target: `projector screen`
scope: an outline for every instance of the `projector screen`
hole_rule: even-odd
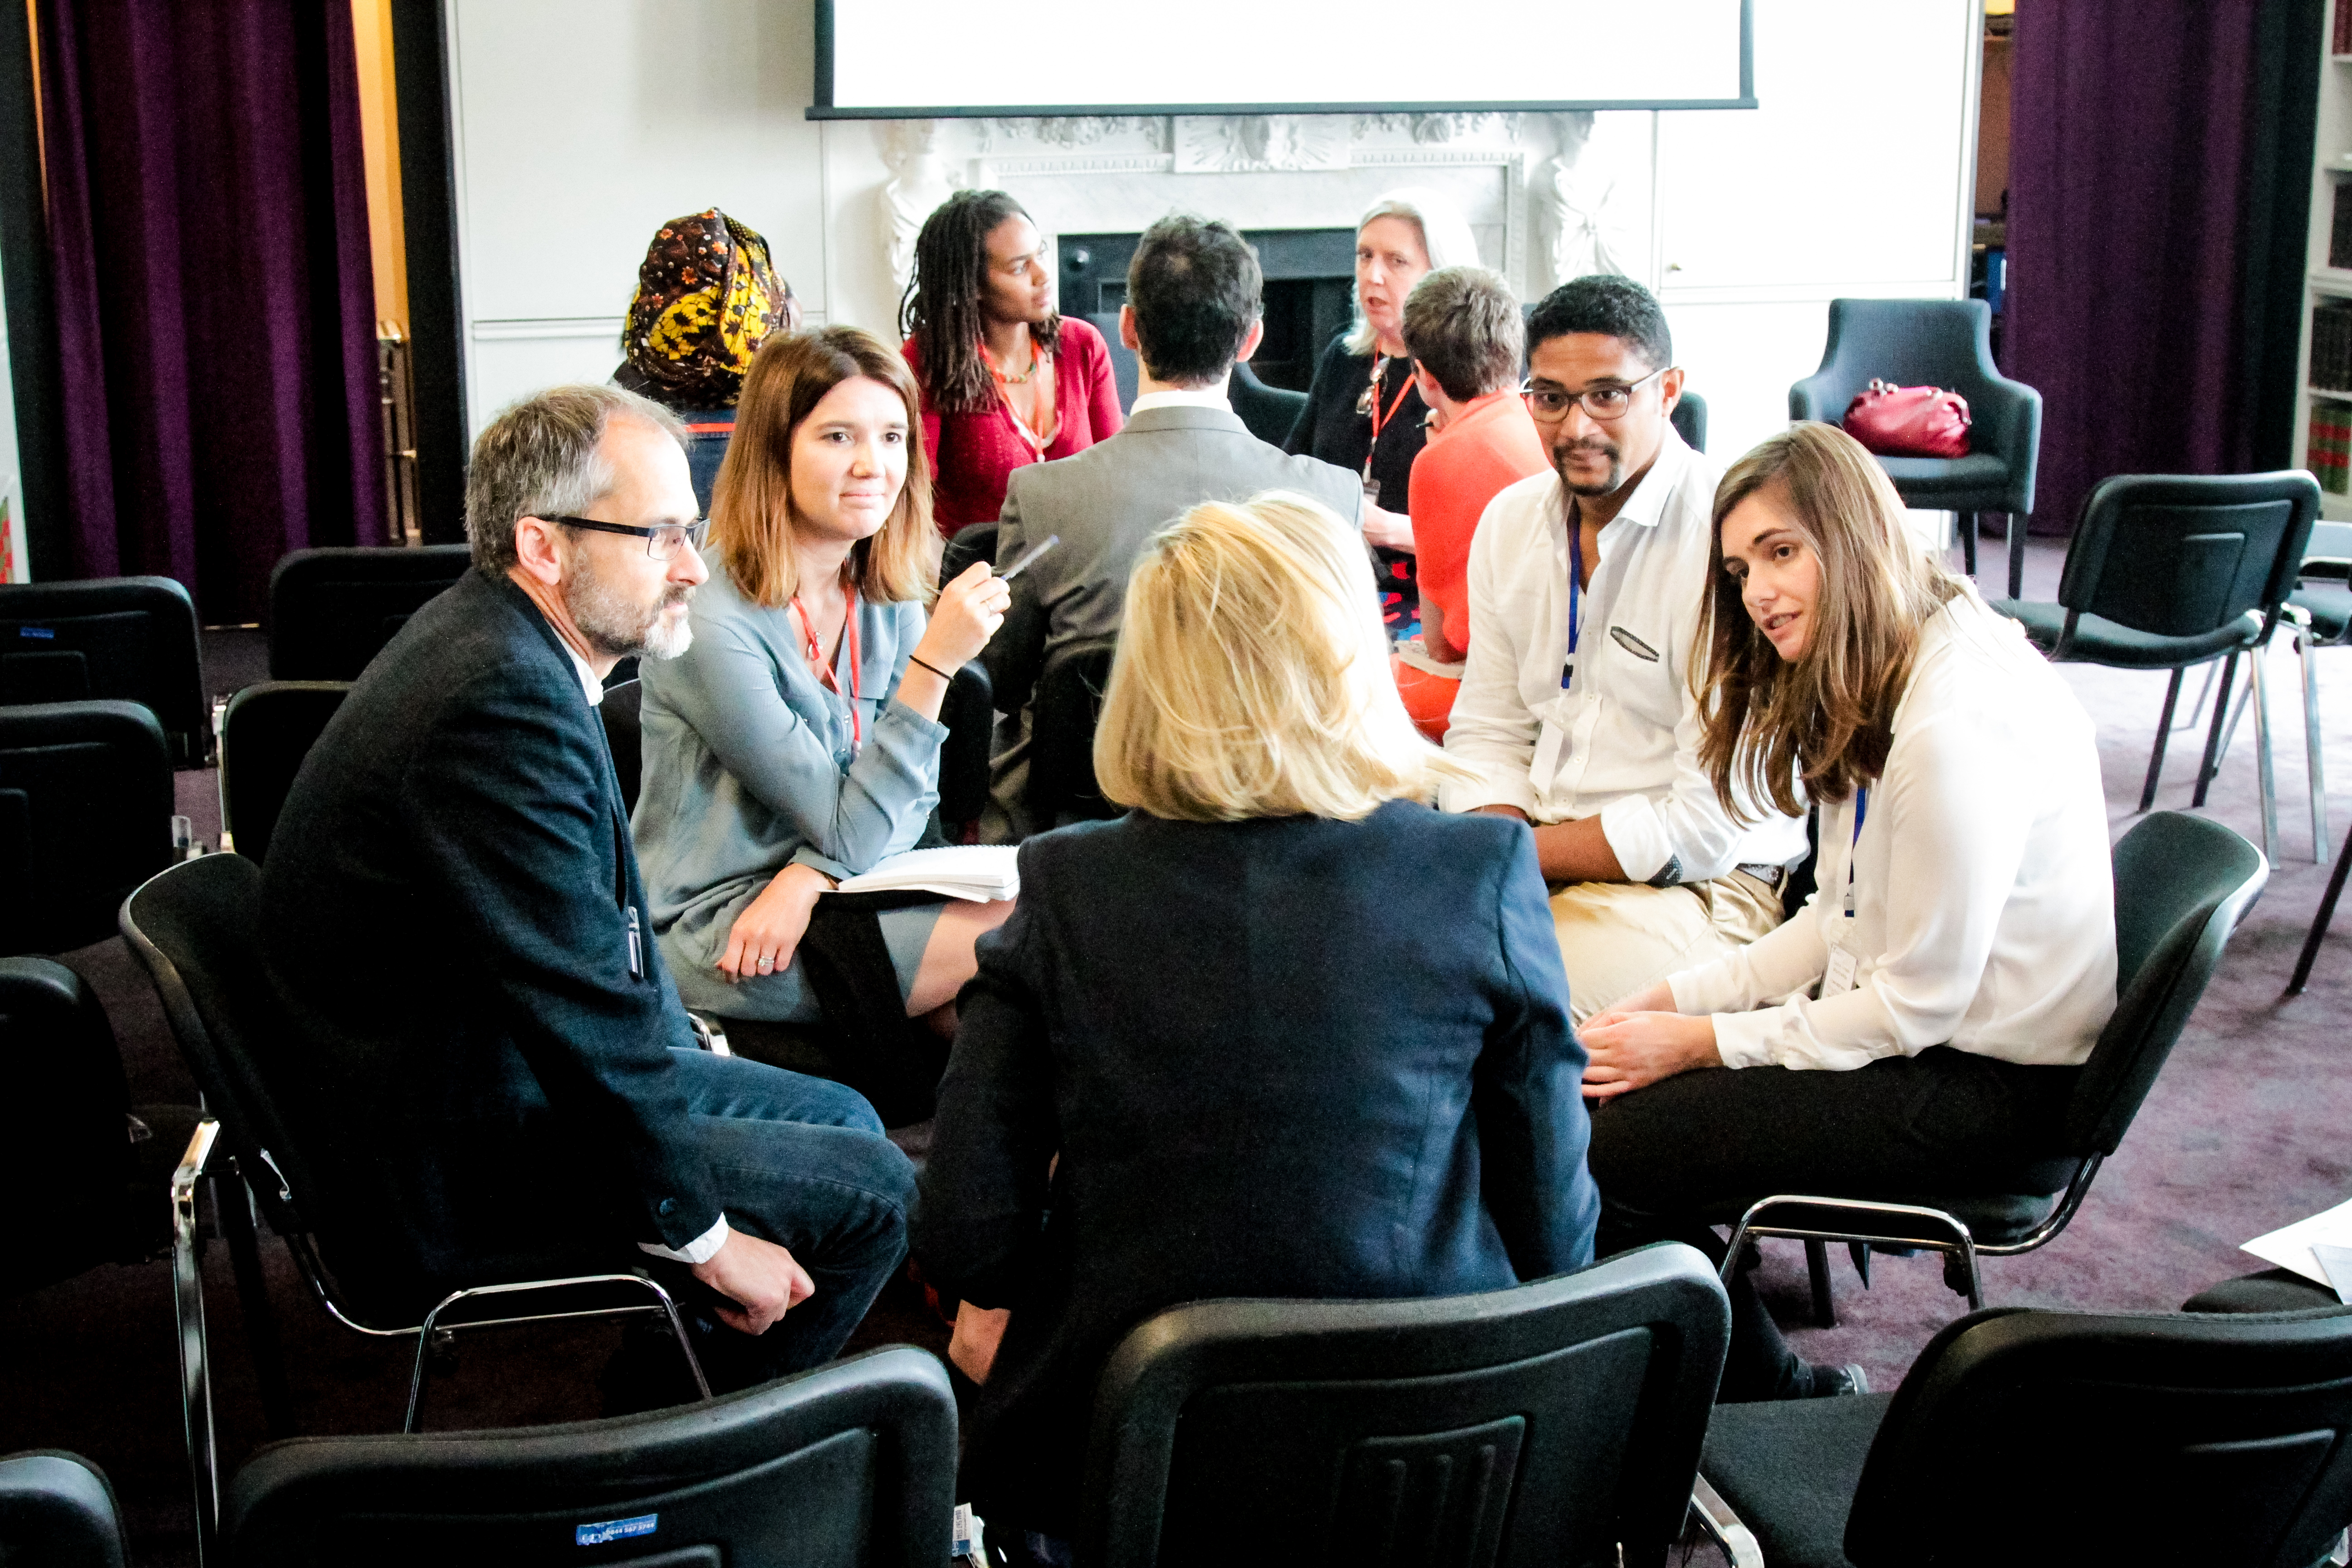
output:
[[[1007,14],[967,0],[816,0],[816,119],[1021,115],[1349,113],[1639,109],[1753,108],[1750,0],[1481,0],[1475,5],[1430,5],[1427,0],[1358,0],[1344,8],[1290,0],[1188,0],[1164,7],[1113,2],[1094,13],[1081,50],[1039,50],[1008,40]]]

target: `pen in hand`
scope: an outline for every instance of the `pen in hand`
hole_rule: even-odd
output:
[[[1009,582],[1059,542],[1058,534],[1052,534],[1040,542],[1028,551],[1009,569],[998,574],[1001,581]]]

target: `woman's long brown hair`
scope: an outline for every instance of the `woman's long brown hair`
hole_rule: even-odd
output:
[[[1811,800],[1841,802],[1881,773],[1891,743],[1894,711],[1908,684],[1923,624],[1963,587],[1909,536],[1902,502],[1883,469],[1860,444],[1836,426],[1808,421],[1764,441],[1733,465],[1718,486],[1714,503],[1709,575],[1691,662],[1694,688],[1706,723],[1698,755],[1721,802],[1736,819],[1752,819],[1743,799],[1797,816]],[[1773,488],[1821,567],[1808,647],[1794,662],[1784,662],[1751,618],[1742,600],[1742,582],[1725,568],[1723,521],[1742,501]]]
[[[913,341],[934,411],[969,414],[995,408],[999,396],[993,375],[981,353],[989,261],[986,241],[994,229],[1013,216],[1030,216],[1015,199],[1001,190],[958,191],[927,218],[916,239],[912,274],[900,305],[899,331]],[[1030,329],[1033,341],[1047,353],[1057,353],[1060,315],[1055,312]]]
[[[885,384],[899,395],[906,410],[908,449],[906,481],[898,503],[877,533],[854,544],[845,566],[845,577],[866,597],[876,602],[926,601],[935,595],[940,540],[932,521],[931,473],[922,437],[919,389],[904,360],[861,329],[835,325],[805,333],[772,335],[760,348],[745,378],[733,434],[714,486],[710,534],[732,583],[748,600],[767,608],[782,608],[798,591],[798,561],[793,540],[798,515],[790,492],[793,437],[818,403],[841,383],[862,376]]]

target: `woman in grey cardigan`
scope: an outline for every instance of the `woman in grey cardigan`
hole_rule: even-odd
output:
[[[767,341],[747,374],[734,437],[714,489],[709,580],[691,601],[689,650],[644,667],[644,784],[632,824],[658,941],[686,1005],[724,1016],[815,1023],[822,1014],[795,954],[819,893],[916,843],[936,801],[942,726],[936,720],[950,673],[977,654],[1001,623],[1010,593],[982,563],[946,585],[928,617],[923,607],[936,550],[917,388],[902,360],[864,331],[836,327]],[[932,1016],[951,1031],[953,996],[974,970],[973,941],[1007,917],[1011,904],[944,901],[882,911],[881,929],[910,1016]]]

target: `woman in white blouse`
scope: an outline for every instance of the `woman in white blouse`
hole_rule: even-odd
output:
[[[1808,795],[1821,806],[1818,891],[1795,919],[1737,952],[1620,1001],[1585,1024],[1586,1094],[1597,1102],[1591,1166],[1604,1196],[1602,1253],[1667,1236],[1723,1247],[1696,1216],[1776,1192],[1877,1196],[2018,1189],[2019,1169],[2060,1149],[2063,1111],[2077,1073],[2114,1007],[2116,966],[2107,822],[2092,723],[2066,687],[2011,623],[1912,542],[1895,489],[1865,450],[1833,426],[1803,423],[1765,442],[1728,470],[1715,498],[1716,560],[1700,632],[1706,731],[1698,754],[1729,810],[1740,795],[1794,812]],[[1808,1366],[1789,1351],[1742,1275],[1734,1289],[1735,1334],[1722,1399],[1785,1398],[1858,1391],[1859,1369]]]

